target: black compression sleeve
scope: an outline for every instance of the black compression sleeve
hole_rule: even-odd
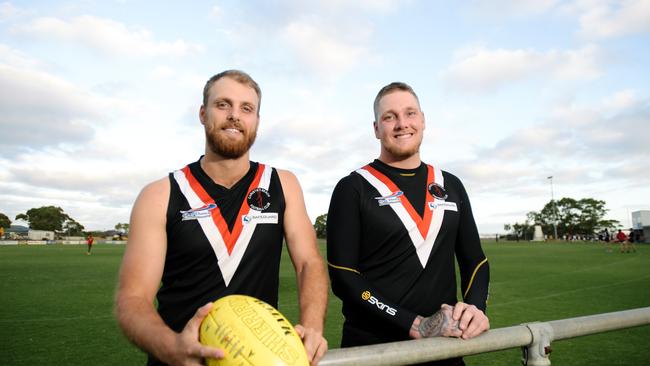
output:
[[[489,265],[481,246],[477,228],[472,212],[468,196],[461,182],[454,176],[450,174],[447,179],[453,179],[457,180],[460,191],[461,198],[460,207],[460,222],[458,228],[456,247],[456,255],[459,266],[461,278],[461,287],[463,302],[474,305],[485,313],[486,310],[489,286]]]
[[[335,188],[331,199],[327,221],[327,249],[328,267],[334,294],[342,300],[345,305],[352,306],[380,322],[387,322],[404,330],[407,334],[417,314],[405,309],[390,299],[383,296],[379,290],[363,277],[363,272],[359,267],[359,259],[361,235],[360,202],[359,190],[360,178],[353,174],[342,179]]]

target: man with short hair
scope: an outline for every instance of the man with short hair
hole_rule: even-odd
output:
[[[307,214],[300,185],[292,173],[249,160],[249,150],[255,140],[259,119],[261,92],[256,82],[246,72],[230,70],[213,76],[205,85],[199,116],[206,135],[205,154],[198,160],[145,187],[135,202],[131,218],[129,238],[123,260],[116,300],[116,315],[120,326],[130,340],[149,354],[148,365],[202,365],[205,358],[222,358],[224,350],[202,345],[197,341],[200,322],[209,312],[213,301],[230,294],[243,294],[255,297],[278,307],[279,267],[284,238],[297,275],[300,311],[300,324],[295,326],[304,343],[308,358],[314,366],[327,350],[327,343],[322,334],[327,301],[327,276],[324,264],[316,245],[315,233]],[[154,296],[159,304],[154,308]]]
[[[421,161],[419,151],[425,127],[425,119],[415,92],[406,83],[390,83],[379,91],[374,103],[374,132],[381,145],[379,158],[340,180],[333,193],[328,214],[327,236],[328,262],[333,291],[343,302],[344,323],[341,346],[347,347],[437,336],[460,337],[467,340],[489,329],[489,321],[485,313],[488,292],[489,266],[482,249],[467,194],[460,180],[453,175]],[[454,256],[458,262],[461,278],[462,302],[457,302]],[[463,365],[462,358],[429,363],[435,365]]]

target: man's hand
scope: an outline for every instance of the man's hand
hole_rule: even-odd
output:
[[[311,328],[306,328],[298,323],[294,328],[302,340],[311,366],[316,366],[327,350],[328,346],[327,340],[322,336],[322,332],[319,332]]]
[[[459,301],[453,308],[453,321],[458,323],[458,327],[462,332],[461,338],[465,339],[469,339],[477,336],[490,328],[488,317],[479,309],[476,306],[467,304]]]
[[[413,338],[416,339],[441,336],[450,337],[459,337],[462,335],[462,331],[458,328],[459,322],[453,319],[454,307],[443,303],[440,310],[431,316],[424,318],[420,316],[416,317],[408,334]]]
[[[212,358],[219,359],[223,358],[225,354],[223,350],[212,347],[202,345],[199,341],[199,329],[202,321],[211,309],[213,303],[209,303],[198,309],[193,317],[188,322],[181,333],[176,333],[174,345],[169,351],[164,361],[174,366],[204,366],[204,358]]]

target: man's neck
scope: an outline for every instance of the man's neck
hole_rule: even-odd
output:
[[[243,178],[250,169],[250,164],[248,152],[236,159],[228,159],[220,156],[210,151],[206,151],[205,156],[200,160],[200,165],[204,172],[216,183],[226,188],[230,188]]]
[[[414,169],[418,168],[421,164],[420,156],[418,152],[406,158],[399,159],[393,156],[382,151],[378,159],[382,162],[392,167],[403,169]]]

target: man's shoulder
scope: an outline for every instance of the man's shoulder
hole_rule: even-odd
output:
[[[364,169],[367,165],[366,165],[359,167],[351,171],[346,175],[342,177],[339,181],[339,184],[356,184],[360,181],[361,181],[363,177],[360,172],[360,170]]]
[[[456,175],[444,169],[440,169],[445,182],[445,184],[460,184],[462,185],[461,179]]]
[[[366,180],[362,175],[357,172],[357,169],[344,176],[339,180],[334,189],[335,192],[350,191],[350,192],[354,191],[359,192],[363,191]]]
[[[151,182],[143,187],[140,193],[141,199],[153,199],[166,198],[169,193],[171,184],[168,176],[167,176]]]
[[[455,175],[455,174],[443,169],[441,169],[441,171],[446,180],[447,179],[450,179],[458,181],[460,181],[460,177],[459,179],[457,175]]]

